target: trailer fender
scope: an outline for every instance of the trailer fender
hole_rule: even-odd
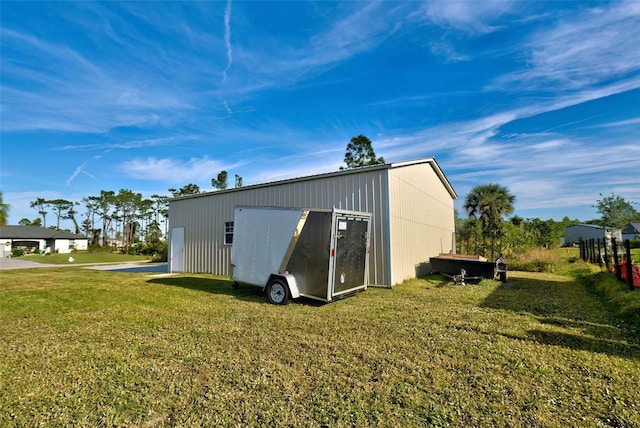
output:
[[[287,285],[289,289],[291,298],[295,299],[300,297],[299,288],[298,290],[297,282],[295,278],[292,274],[287,272],[271,275],[269,281],[274,278],[278,278],[283,280]]]

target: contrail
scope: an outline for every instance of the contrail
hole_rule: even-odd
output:
[[[227,72],[231,66],[233,61],[232,56],[232,50],[230,38],[231,38],[230,18],[231,14],[231,0],[228,0],[225,11],[224,19],[225,33],[224,37],[227,50],[227,58],[228,62],[223,72],[223,81],[225,81],[227,77]]]
[[[233,114],[233,112],[229,107],[226,100],[224,100],[223,103],[224,106],[226,111],[227,111],[228,116],[226,117],[231,117]]]

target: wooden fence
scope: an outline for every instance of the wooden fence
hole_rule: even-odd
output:
[[[638,283],[634,288],[634,267],[632,263],[630,241],[628,240],[623,241],[622,249],[619,246],[615,237],[608,240],[603,238],[585,240],[580,242],[580,257],[584,260],[591,263],[597,263],[602,267],[603,263],[608,270],[614,269],[617,278],[622,281],[625,279],[629,286],[630,290],[633,290],[640,286]]]

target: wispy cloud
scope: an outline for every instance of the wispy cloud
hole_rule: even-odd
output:
[[[86,161],[76,168],[72,175],[66,180],[65,185],[68,186],[72,183],[75,178],[81,173],[88,176],[93,179],[95,179],[95,176],[94,176],[87,171],[86,172],[86,167],[90,160],[86,160]],[[97,156],[92,159],[99,159],[100,157],[101,156]]]
[[[231,66],[233,62],[232,50],[231,41],[231,28],[230,24],[231,14],[231,0],[227,0],[227,4],[225,9],[224,20],[224,37],[227,55],[227,64],[223,72],[223,81],[227,80],[227,72]]]
[[[102,143],[78,145],[69,145],[54,147],[50,150],[59,151],[85,151],[98,150],[107,152],[118,149],[126,150],[142,148],[147,148],[168,145],[172,145],[181,142],[192,140],[195,138],[194,137],[188,136],[182,136],[178,137],[172,137],[156,138],[140,140],[136,140],[119,143]]]
[[[447,63],[452,63],[471,60],[471,57],[469,55],[463,54],[457,51],[453,44],[445,41],[432,41],[427,44],[427,46],[433,55],[441,59]]]
[[[198,158],[191,158],[187,160],[183,160],[172,158],[156,158],[154,157],[135,159],[123,162],[118,168],[124,173],[131,178],[150,181],[156,181],[168,183],[205,182],[209,181],[213,177],[221,170],[234,167],[234,165],[226,165],[219,161],[212,160],[205,156]]]
[[[593,129],[614,128],[621,127],[640,126],[640,117],[619,121],[610,122],[602,124],[594,125],[587,126],[586,128]]]
[[[526,68],[497,78],[491,88],[511,88],[514,84],[523,90],[578,90],[591,88],[595,85],[607,84],[616,79],[620,81],[632,81],[634,87],[640,87],[640,80],[637,74],[640,61],[640,33],[637,29],[640,25],[640,2],[620,2],[608,8],[594,7],[581,13],[572,11],[571,20],[562,20],[555,27],[547,28],[533,35],[526,45],[522,47],[528,60]]]
[[[238,54],[234,66],[242,77],[237,77],[237,92],[252,92],[275,86],[286,86],[318,76],[340,63],[377,47],[396,31],[410,6],[401,5],[396,7],[391,7],[385,2],[345,4],[348,12],[340,18],[328,24],[325,30],[314,34],[310,38],[280,39],[263,37],[260,50],[249,50],[241,47],[237,48]]]
[[[225,109],[228,115],[227,117],[231,117],[233,114],[233,112],[228,105],[227,101],[225,100],[224,99],[223,104]]]
[[[500,27],[493,22],[503,15],[509,13],[516,2],[509,0],[475,1],[455,1],[435,1],[425,2],[422,7],[422,12],[426,18],[435,24],[441,26],[454,29],[468,33],[483,34],[492,32]]]

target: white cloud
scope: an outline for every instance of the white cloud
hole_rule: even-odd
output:
[[[426,18],[435,24],[445,27],[450,28],[469,33],[478,33],[483,34],[492,32],[499,28],[492,23],[503,15],[510,12],[515,3],[511,0],[469,1],[452,0],[450,1],[431,1],[423,3],[423,8],[422,12]]]
[[[443,41],[431,41],[427,45],[433,55],[439,58],[448,63],[452,63],[456,62],[467,61],[472,58],[468,55],[462,54],[458,52],[455,48],[453,44]]]
[[[202,182],[207,182],[219,172],[225,168],[221,162],[212,160],[207,157],[199,158],[192,158],[186,161],[177,159],[149,157],[145,159],[136,159],[123,162],[120,167],[123,172],[132,178],[136,179],[152,181],[159,181],[169,183]]]

